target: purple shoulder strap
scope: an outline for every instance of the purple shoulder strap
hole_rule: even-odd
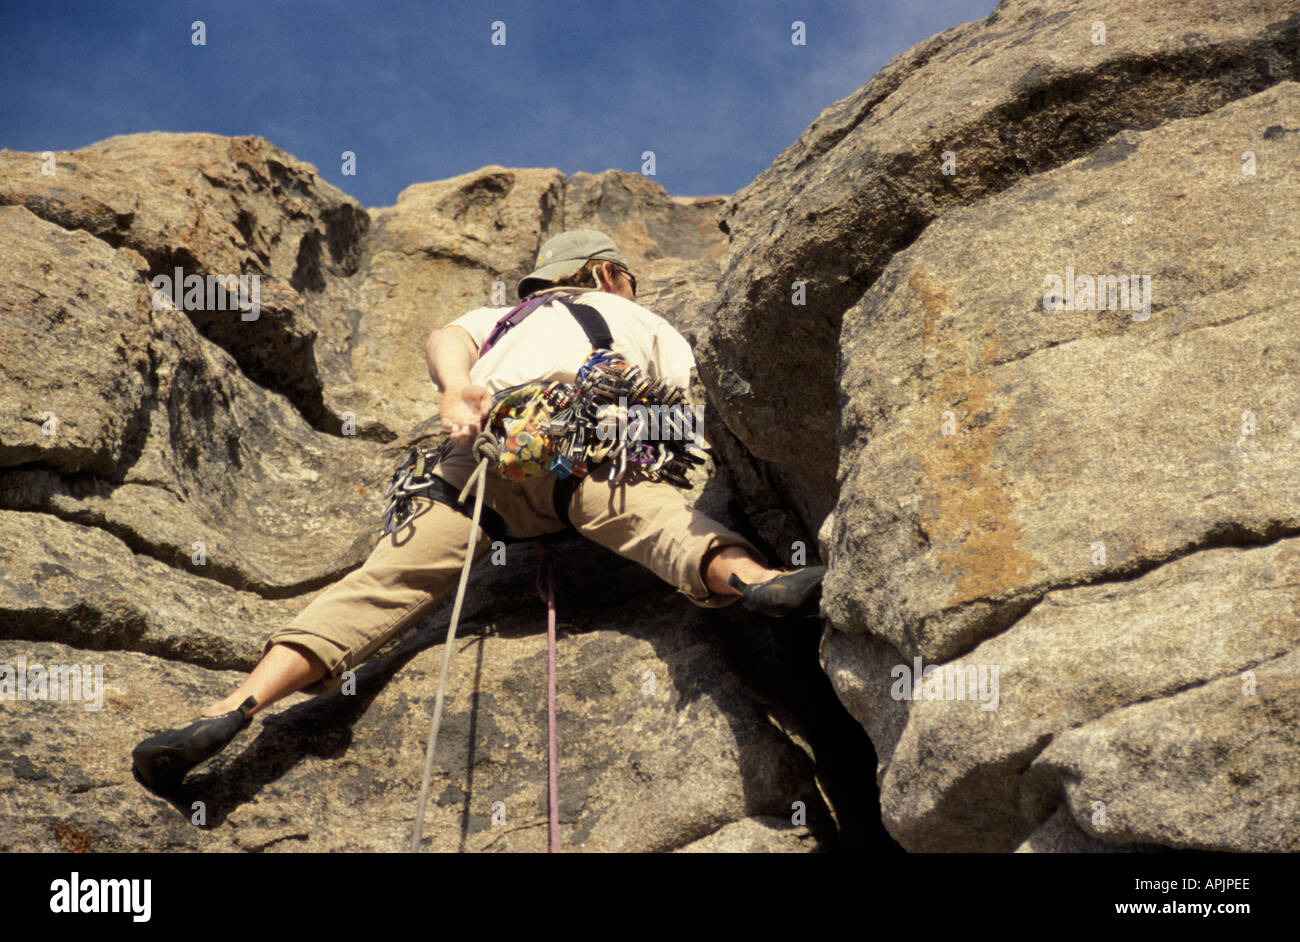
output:
[[[484,356],[491,347],[495,345],[508,330],[521,322],[537,308],[563,294],[563,292],[547,292],[535,296],[518,304],[499,320],[478,353],[479,358]]]

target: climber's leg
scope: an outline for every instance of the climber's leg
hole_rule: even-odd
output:
[[[358,665],[455,587],[466,554],[470,523],[464,515],[445,505],[419,497],[415,502],[415,515],[402,529],[381,538],[364,565],[325,590],[289,624],[268,638],[258,667],[229,696],[208,707],[204,716],[181,728],[165,730],[142,741],[133,752],[133,767],[140,780],[152,789],[165,791],[178,785],[191,768],[219,752],[246,726],[255,710],[298,690],[320,694],[342,686],[341,673]],[[491,543],[481,526],[473,547],[474,559],[481,557]]]
[[[740,594],[726,582],[735,572],[748,582],[763,582],[781,574],[767,566],[765,556],[750,541],[688,505],[681,490],[667,483],[644,481],[612,484],[605,480],[608,466],[602,465],[592,471],[575,489],[569,505],[569,516],[577,532],[623,556],[642,564],[701,607],[720,607],[736,602]]]
[[[705,554],[702,563],[706,584],[712,592],[722,595],[740,595],[740,591],[730,585],[729,580],[733,574],[747,583],[762,583],[780,575],[780,571],[768,568],[741,546],[722,545],[716,546]]]
[[[250,716],[267,706],[324,678],[329,669],[310,649],[290,643],[275,643],[269,647],[250,675],[229,695],[208,707],[201,715],[209,717],[221,715],[235,709],[248,697],[253,697],[257,703],[249,712]]]
[[[318,694],[337,690],[343,684],[341,673],[355,668],[455,588],[464,562],[470,522],[466,516],[443,503],[417,498],[414,503],[415,516],[397,532],[383,536],[363,565],[320,594],[289,623],[266,639],[261,667],[267,683],[282,696],[291,691],[280,689],[297,683],[305,693]],[[492,540],[480,525],[472,556],[476,561],[487,551]],[[220,703],[224,706],[237,699],[238,690]]]
[[[247,696],[257,697],[258,709],[299,689],[314,695],[341,688],[342,672],[356,667],[456,587],[464,561],[470,518],[443,503],[416,497],[414,517],[396,533],[383,536],[364,565],[321,594],[290,623],[267,639],[262,660],[239,688],[207,709],[211,715],[233,709]],[[555,479],[549,475],[521,482],[508,481],[489,474],[485,480],[484,503],[497,511],[511,536],[526,537],[556,530],[558,526],[551,511],[550,489]],[[490,548],[492,539],[480,525],[473,558],[477,561]],[[466,503],[472,508],[473,494]]]

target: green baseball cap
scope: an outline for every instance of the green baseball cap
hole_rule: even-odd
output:
[[[609,236],[597,230],[578,229],[564,232],[547,240],[541,247],[536,258],[534,271],[519,281],[517,286],[518,298],[523,299],[537,291],[549,286],[553,280],[574,274],[589,260],[607,260],[630,270],[627,261]]]

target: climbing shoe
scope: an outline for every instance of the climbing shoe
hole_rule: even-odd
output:
[[[749,610],[772,617],[803,616],[818,616],[820,611],[821,583],[827,570],[827,566],[812,566],[786,572],[766,582],[747,584],[733,573],[728,579],[728,584],[741,592],[741,602]]]
[[[236,710],[214,717],[200,717],[183,728],[163,731],[142,741],[133,751],[133,771],[140,782],[155,792],[165,792],[175,789],[187,773],[198,764],[212,757],[232,741],[235,736],[252,721],[248,714],[257,704],[256,698],[249,696]]]

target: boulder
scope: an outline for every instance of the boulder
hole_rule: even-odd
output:
[[[1276,207],[1297,203],[1300,160],[1279,131],[1300,112],[1300,84],[1287,82],[1200,116],[1120,134],[1095,152],[936,221],[890,264],[843,320],[840,484],[823,608],[833,625],[823,644],[823,662],[843,701],[872,735],[882,762],[882,811],[887,828],[910,850],[1012,850],[1064,804],[1077,822],[1091,821],[1090,800],[1116,800],[1078,785],[1078,775],[1129,788],[1141,823],[1087,830],[1106,843],[1255,850],[1287,847],[1290,817],[1251,811],[1272,801],[1284,811],[1293,797],[1283,710],[1261,696],[1232,707],[1189,691],[1287,656],[1300,646],[1300,613],[1291,588],[1300,574],[1300,506],[1292,486],[1300,452],[1300,341],[1290,313],[1300,282],[1290,262],[1293,225]],[[1155,733],[1119,724],[1129,716],[1160,716],[1162,734],[1189,745],[1228,723],[1241,743],[1259,746],[1249,771],[1216,776],[1218,806],[1247,809],[1213,826],[1206,822],[1207,797],[1171,783],[1195,768],[1132,756],[1127,741]],[[919,663],[940,671],[999,670],[1000,697],[899,700],[893,672]],[[1127,308],[1117,287],[1058,311],[1053,281],[1067,271],[1140,278]],[[1031,779],[1035,800],[1021,801]]]
[[[1140,846],[1221,852],[1296,853],[1300,847],[1295,823],[1300,819],[1300,791],[1294,771],[1300,763],[1297,705],[1300,701],[1300,655],[1293,651],[1149,702],[1135,703],[1060,734],[1035,760],[1025,777],[1026,804],[1032,808],[1061,799],[1090,840],[1106,843],[1140,842]]]
[[[38,218],[24,207],[1,207],[0,249],[8,274],[0,280],[0,353],[4,394],[0,404],[0,508],[46,514],[114,534],[134,552],[145,553],[179,570],[270,597],[300,594],[332,581],[366,558],[379,524],[379,497],[395,455],[357,437],[324,434],[313,428],[287,398],[251,380],[228,351],[209,339],[180,311],[152,305],[133,250],[112,248],[81,230],[67,230]],[[44,277],[42,265],[58,257],[57,276]],[[42,354],[36,371],[29,351],[36,342]]]
[[[1300,295],[1300,277],[1291,264],[1289,220],[1275,209],[1298,198],[1296,149],[1268,133],[1300,107],[1300,84],[1286,83],[1202,117],[1116,137],[1106,148],[935,223],[891,264],[845,320],[841,382],[843,462],[832,540],[833,569],[826,583],[826,612],[841,631],[872,630],[907,654],[945,661],[1009,625],[1052,587],[1132,577],[1203,547],[1269,541],[1300,528],[1300,500],[1290,485],[1297,455],[1299,335],[1292,329],[1289,299]],[[1121,309],[1124,297],[1112,282],[1096,310],[1045,310],[1051,281],[1069,269],[1081,279],[1134,277],[1151,311]],[[1242,173],[1245,150],[1255,153],[1257,173]]]
[[[129,250],[116,250],[83,231],[70,232],[45,222],[23,207],[0,206],[0,269],[5,272],[0,295],[0,468],[38,461],[66,473],[84,472],[110,475],[117,466],[134,458],[129,445],[139,435],[145,415],[150,364],[147,351],[150,323],[147,292],[140,280],[144,266],[139,256]]]
[[[132,248],[144,261],[142,276],[154,297],[154,277],[174,278],[178,267],[185,276],[258,277],[260,311],[233,310],[204,293],[202,303],[180,305],[202,334],[229,352],[251,379],[288,397],[314,427],[338,432],[347,403],[330,394],[328,377],[339,373],[350,326],[328,307],[315,304],[328,278],[353,274],[370,220],[357,202],[317,177],[316,168],[283,152],[262,138],[154,132],[113,137],[73,152],[54,152],[52,162],[37,154],[0,150],[0,205],[17,205],[62,228],[84,231],[113,247]]]

